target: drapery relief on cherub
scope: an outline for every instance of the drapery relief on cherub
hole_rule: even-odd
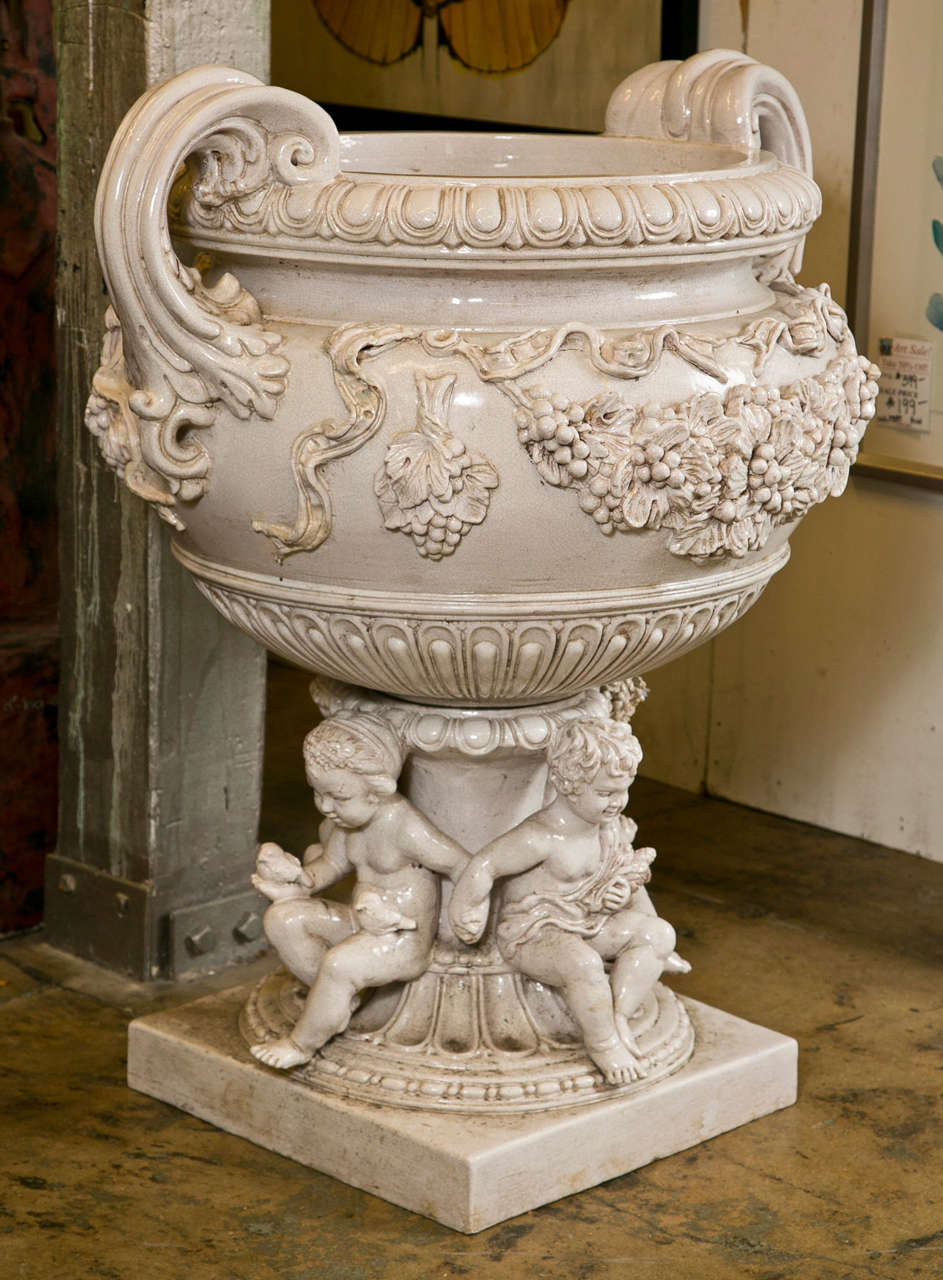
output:
[[[675,953],[675,929],[656,914],[644,886],[655,850],[632,848],[636,824],[622,815],[642,752],[628,725],[613,720],[587,719],[569,722],[556,734],[548,753],[550,782],[556,794],[543,808],[488,845],[471,859],[455,886],[448,912],[456,934],[469,945],[481,937],[487,922],[495,882],[504,879],[497,909],[496,939],[503,958],[526,977],[558,989],[580,1029],[586,1050],[610,1085],[622,1085],[645,1076],[649,1065],[633,1037],[629,1021],[663,972],[687,972],[690,966]]]
[[[455,880],[469,859],[466,851],[431,824],[396,788],[405,753],[395,731],[377,715],[340,713],[319,724],[303,742],[306,773],[322,817],[319,842],[308,847],[302,861],[270,842],[260,847],[253,885],[272,900],[264,919],[265,933],[287,967],[308,989],[303,1012],[288,1036],[252,1046],[254,1057],[271,1066],[286,1069],[308,1062],[321,1047],[345,1029],[365,989],[417,978],[428,968],[438,924],[441,899],[440,875]],[[350,906],[314,896],[354,871],[356,883]]]

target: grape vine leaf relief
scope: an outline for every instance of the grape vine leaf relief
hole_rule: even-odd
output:
[[[384,463],[375,478],[375,490],[387,528],[409,534],[421,556],[435,561],[452,554],[467,533],[486,518],[492,491],[498,484],[498,474],[488,460],[472,451],[449,429],[448,416],[456,378],[453,373],[435,377],[417,373],[418,408],[416,429],[398,432],[389,443]]]

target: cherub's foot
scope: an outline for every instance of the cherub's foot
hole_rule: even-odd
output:
[[[640,1061],[622,1041],[618,1035],[601,1046],[587,1046],[587,1051],[602,1073],[606,1083],[613,1085],[623,1085],[644,1077],[645,1071]]]
[[[686,974],[691,972],[692,967],[690,963],[680,955],[677,951],[673,951],[667,958],[664,963],[663,972],[669,974]]]
[[[638,1069],[639,1077],[645,1077],[651,1065],[651,1061],[641,1052],[636,1039],[630,1028],[628,1019],[621,1013],[617,1012],[614,1017],[617,1032],[620,1040],[631,1054]]]
[[[252,1046],[250,1050],[253,1056],[267,1065],[284,1070],[306,1063],[313,1057],[313,1052],[301,1048],[289,1037],[282,1038]]]

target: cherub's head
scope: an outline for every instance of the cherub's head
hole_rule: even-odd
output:
[[[642,757],[640,745],[627,724],[609,719],[588,719],[569,721],[557,731],[547,754],[550,778],[558,793],[565,797],[570,808],[587,822],[597,823],[613,819],[626,807],[630,787]]]
[[[371,819],[380,803],[395,792],[404,757],[402,746],[392,728],[379,717],[367,714],[341,712],[327,719],[306,735],[303,748],[307,779],[314,791],[316,803],[322,814],[344,828],[354,829],[362,826]]]

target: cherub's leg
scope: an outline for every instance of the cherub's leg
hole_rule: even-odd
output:
[[[307,996],[302,1014],[288,1038],[253,1047],[252,1054],[267,1064],[285,1069],[306,1062],[327,1042],[346,1028],[362,990],[397,981],[407,981],[418,977],[427,967],[430,951],[428,940],[411,931],[378,936],[361,932],[347,938],[327,952]]]
[[[336,946],[354,934],[356,927],[354,913],[350,907],[327,900],[305,898],[286,900],[274,903],[269,907],[264,918],[265,933],[286,966],[309,990],[306,999],[306,1007],[326,955]],[[270,1066],[286,1069],[307,1061],[311,1055],[300,1048],[290,1035],[252,1046],[251,1051],[256,1058]]]
[[[287,968],[308,988],[314,983],[322,961],[329,948],[336,945],[354,933],[357,927],[352,909],[342,904],[320,899],[301,898],[275,902],[266,911],[263,923],[266,936]]]
[[[616,1021],[620,1034],[629,1046],[637,1052],[627,1021],[640,1005],[663,972],[665,962],[675,948],[675,931],[667,921],[644,913],[626,910],[615,914],[591,943],[605,959],[614,957],[610,978]]]
[[[637,1061],[618,1033],[615,1021],[612,992],[601,955],[578,936],[548,926],[541,930],[535,939],[520,945],[512,961],[525,975],[559,989],[581,1031],[586,1051],[599,1068],[608,1083],[617,1085],[627,1083],[641,1075]]]
[[[657,913],[645,887],[640,885],[632,894],[632,910],[654,917]],[[666,959],[663,969],[663,973],[686,974],[691,971],[691,964],[681,957],[676,950],[673,950]]]

